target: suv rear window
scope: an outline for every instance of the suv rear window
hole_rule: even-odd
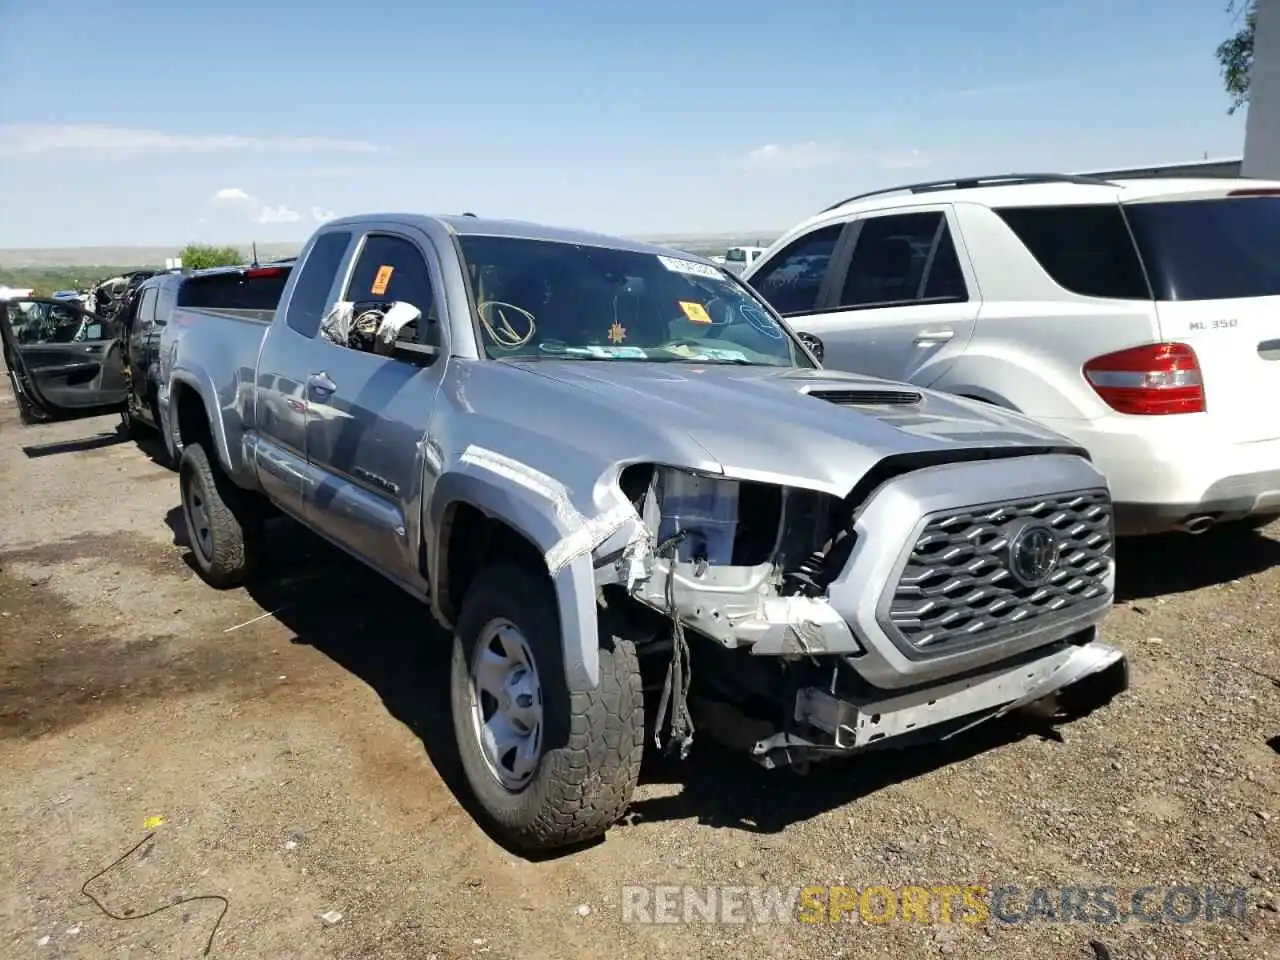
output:
[[[1124,207],[1151,279],[1157,300],[1196,301],[1280,295],[1280,197],[1257,196],[1129,204]]]
[[[1119,203],[1106,204],[1035,207],[998,208],[993,211],[1009,226],[1052,279],[1067,291],[1083,296],[1113,299],[1152,299],[1138,254]]]
[[[278,304],[292,267],[284,266],[271,269],[261,275],[252,276],[240,271],[188,278],[181,285],[178,296],[178,307],[212,309],[274,310]]]

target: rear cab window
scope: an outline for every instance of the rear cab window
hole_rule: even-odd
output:
[[[187,278],[182,284],[177,297],[177,307],[235,310],[274,311],[279,302],[291,270],[287,265],[252,268]]]
[[[285,319],[289,327],[307,337],[313,337],[319,328],[323,313],[328,305],[328,298],[352,237],[351,232],[334,230],[323,234],[315,240],[301,265],[301,270],[292,292]]]

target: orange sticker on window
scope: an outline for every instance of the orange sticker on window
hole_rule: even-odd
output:
[[[690,322],[701,324],[711,324],[712,320],[708,313],[703,305],[697,302],[691,302],[681,301],[679,305]]]
[[[374,295],[380,296],[385,294],[394,271],[394,267],[387,265],[382,265],[379,268],[372,284],[370,292]]]

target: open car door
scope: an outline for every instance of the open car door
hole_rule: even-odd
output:
[[[72,302],[29,298],[0,301],[0,336],[11,388],[27,420],[62,420],[86,418],[123,410],[128,399],[122,345],[117,339],[114,324]]]

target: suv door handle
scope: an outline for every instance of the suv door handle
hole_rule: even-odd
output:
[[[321,372],[312,375],[308,377],[307,384],[310,391],[314,394],[330,395],[337,389],[337,385],[330,379],[327,373]]]
[[[944,329],[922,330],[918,331],[915,338],[915,343],[920,344],[925,344],[943,342],[948,341],[954,337],[954,330],[949,328]]]

